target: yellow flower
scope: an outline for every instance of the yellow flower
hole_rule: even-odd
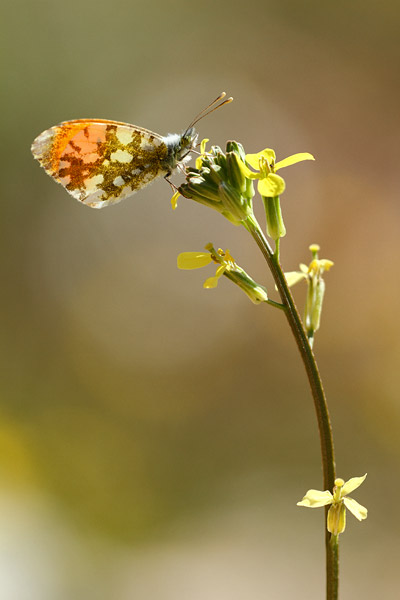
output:
[[[367,509],[351,498],[346,496],[359,487],[364,481],[367,475],[366,473],[364,476],[351,478],[346,482],[340,478],[336,478],[333,494],[329,491],[309,490],[301,501],[296,505],[314,508],[331,505],[328,512],[327,523],[327,529],[336,537],[345,530],[346,520],[346,508],[360,521],[367,519]]]
[[[177,265],[179,269],[190,270],[204,267],[211,263],[213,260],[219,264],[216,271],[215,276],[209,278],[204,282],[203,287],[208,289],[217,287],[219,278],[223,275],[226,270],[235,266],[235,263],[228,250],[224,251],[220,248],[213,257],[212,253],[213,247],[209,244],[206,247],[210,252],[184,252],[179,254],[177,260]]]
[[[251,300],[255,304],[268,301],[268,297],[266,289],[258,284],[242,269],[236,263],[228,250],[223,251],[222,249],[215,250],[211,243],[205,246],[206,252],[185,252],[178,255],[177,262],[178,269],[190,270],[204,267],[213,262],[218,265],[214,276],[207,278],[203,285],[204,288],[209,289],[217,287],[219,279],[224,275],[243,290]]]
[[[276,156],[274,150],[270,149],[265,149],[259,153],[246,155],[246,161],[252,168],[260,170],[258,172],[254,172],[241,162],[242,173],[249,179],[258,179],[258,190],[261,196],[266,197],[276,197],[281,195],[285,189],[285,181],[281,176],[276,174],[277,170],[297,163],[306,160],[315,160],[313,156],[309,153],[297,153],[280,161],[276,162]]]
[[[308,266],[304,264],[299,264],[300,271],[286,272],[285,277],[290,288],[291,287],[303,279],[313,282],[315,286],[320,279],[325,271],[329,271],[334,264],[330,259],[318,259],[318,253],[320,249],[319,244],[312,244],[309,248],[313,255],[313,259]]]
[[[312,347],[315,332],[319,329],[323,302],[325,291],[325,282],[322,276],[325,271],[329,271],[334,264],[330,259],[319,259],[318,254],[320,247],[316,244],[312,244],[309,248],[312,253],[313,258],[309,265],[299,264],[300,270],[284,273],[289,288],[305,278],[308,286],[306,302],[304,314],[304,324],[310,344]]]

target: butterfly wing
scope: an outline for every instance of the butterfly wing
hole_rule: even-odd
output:
[[[101,208],[118,202],[139,190],[159,176],[168,173],[165,166],[168,153],[167,147],[161,136],[148,130],[121,122],[96,119],[81,119],[61,123],[41,133],[32,144],[32,153],[49,175],[62,185],[74,197],[85,204],[95,208]]]

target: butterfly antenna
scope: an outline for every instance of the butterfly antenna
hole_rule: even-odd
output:
[[[231,96],[219,104],[217,103],[221,100],[226,96],[226,92],[222,92],[222,93],[197,115],[189,125],[186,130],[186,132],[192,127],[199,121],[206,116],[207,116],[219,108],[233,101],[233,99]]]

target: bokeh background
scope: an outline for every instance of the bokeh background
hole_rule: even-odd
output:
[[[198,124],[199,134],[222,146],[228,138],[242,141],[248,153],[272,146],[280,158],[299,151],[311,151],[318,160],[287,169],[283,204],[288,234],[282,244],[282,261],[288,271],[309,260],[308,244],[319,242],[322,255],[336,263],[327,276],[327,295],[316,350],[328,397],[336,443],[338,474],[345,478],[369,472],[366,483],[353,495],[369,508],[369,519],[361,524],[350,516],[341,549],[341,598],[398,598],[400,407],[398,390],[399,352],[399,41],[400,11],[398,1],[211,1],[6,0],[2,5],[1,188],[1,231],[0,596],[6,600],[242,600],[321,599],[324,594],[323,513],[295,507],[308,488],[321,486],[319,443],[312,403],[299,355],[282,314],[268,307],[255,306],[225,279],[212,291],[201,288],[210,271],[178,272],[175,258],[180,251],[202,249],[207,241],[230,250],[237,261],[274,293],[269,275],[251,238],[217,214],[182,198],[176,212],[171,211],[169,186],[161,180],[125,202],[99,212],[80,205],[46,175],[30,155],[30,142],[43,130],[67,118],[100,117],[138,124],[163,134],[183,130],[198,111],[225,89],[236,101]],[[304,286],[295,291],[298,307],[303,307]]]

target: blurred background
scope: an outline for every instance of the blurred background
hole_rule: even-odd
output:
[[[198,124],[199,134],[224,147],[227,139],[242,141],[248,153],[272,146],[280,159],[300,151],[312,152],[317,160],[285,170],[287,186],[282,202],[288,234],[281,244],[284,269],[295,270],[300,262],[309,262],[309,243],[320,243],[322,256],[336,263],[326,277],[327,291],[322,324],[315,347],[329,402],[336,445],[338,474],[345,479],[368,472],[367,480],[354,496],[369,509],[369,519],[360,525],[350,514],[341,546],[341,598],[398,598],[400,407],[398,388],[400,323],[397,316],[399,292],[399,2],[246,1],[107,1],[6,0],[2,6],[2,185],[1,252],[0,595],[5,600],[241,600],[320,599],[324,597],[323,511],[309,511],[295,507],[308,488],[322,488],[317,425],[302,363],[282,313],[252,303],[224,278],[216,290],[203,290],[202,283],[214,270],[178,272],[175,258],[180,251],[201,250],[208,241],[230,250],[238,263],[274,293],[270,277],[256,247],[246,232],[201,206],[181,198],[176,212],[170,210],[170,188],[162,179],[120,205],[99,211],[82,206],[49,178],[30,154],[30,143],[43,130],[65,119],[99,117],[134,123],[160,133],[179,132],[223,89],[236,101]],[[299,309],[304,306],[305,286],[294,290]]]

